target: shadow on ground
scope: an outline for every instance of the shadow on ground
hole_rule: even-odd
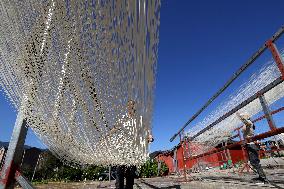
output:
[[[181,189],[180,185],[175,185],[163,187],[158,187],[146,182],[145,180],[141,179],[140,182],[146,185],[151,188],[156,189]],[[136,186],[140,189],[142,189],[137,183]]]
[[[225,183],[232,183],[236,182],[236,184],[250,184],[254,185],[255,183],[250,180],[245,179],[241,178],[237,178],[233,177],[235,178],[227,177],[217,177],[212,176],[208,177],[202,177],[202,179],[207,180],[209,180],[213,182],[215,181],[217,182],[221,180]],[[279,189],[284,189],[284,188],[276,184],[284,184],[284,181],[282,180],[272,180],[274,181],[269,181],[269,183],[267,183]]]

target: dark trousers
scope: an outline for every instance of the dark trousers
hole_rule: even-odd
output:
[[[259,155],[258,153],[259,149],[255,144],[247,144],[246,147],[250,163],[257,172],[258,173],[260,178],[265,179],[266,177],[266,176],[260,164]]]
[[[128,166],[120,165],[122,166],[117,166],[116,173],[116,184],[115,182],[116,189],[124,189],[124,176],[126,179],[126,189],[133,189],[134,181],[135,174],[136,168],[135,166]]]

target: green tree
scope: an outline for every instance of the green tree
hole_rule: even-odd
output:
[[[36,172],[33,181],[39,182],[46,181],[81,181],[85,179],[88,180],[94,180],[98,179],[99,174],[107,170],[107,168],[100,166],[90,165],[82,167],[74,167],[66,165],[65,165],[55,156],[49,151],[46,151],[42,153],[41,154],[38,164],[36,168]],[[25,176],[30,179],[32,178],[34,168],[31,168],[27,166],[23,165],[22,169]]]
[[[41,156],[42,156],[37,169],[35,176],[35,180],[59,180],[57,172],[59,168],[63,166],[63,162],[62,164],[59,159],[52,154],[52,153],[48,151],[41,154]]]
[[[70,181],[81,181],[82,179],[83,172],[81,168],[70,167],[70,166],[65,165],[61,167],[58,170],[58,176],[57,176],[59,180]]]
[[[99,174],[107,170],[106,168],[101,166],[90,165],[86,167],[85,167],[83,171],[83,179],[90,180],[94,180],[98,179]]]
[[[140,173],[139,175],[140,177],[144,177],[148,178],[151,177],[158,176],[158,162],[156,160],[152,159],[151,160],[147,160],[146,163],[141,166],[139,172]],[[159,176],[163,175],[168,172],[168,168],[162,161],[161,166]]]

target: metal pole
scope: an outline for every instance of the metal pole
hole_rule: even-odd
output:
[[[265,95],[260,95],[259,98],[260,102],[262,106],[263,110],[264,113],[268,123],[271,130],[275,130],[277,128],[271,114],[271,112],[269,108],[268,104],[264,96]],[[277,144],[277,152],[280,157],[280,152],[279,154],[280,148],[278,142],[275,136],[274,137],[275,141]]]
[[[246,168],[244,167],[247,167],[248,160],[248,156],[247,151],[241,143],[243,143],[243,139],[241,134],[240,129],[237,129],[238,134],[239,136],[241,148],[243,156],[245,163],[243,164],[245,164],[243,168],[242,167],[241,171],[239,169],[239,172],[241,172]],[[249,172],[248,168],[247,171]],[[225,147],[228,148],[228,146]]]
[[[278,68],[282,76],[283,81],[284,79],[284,63],[283,59],[276,46],[272,40],[268,40],[266,44],[267,46],[270,50],[277,66],[278,66]],[[279,156],[280,156],[280,152],[279,154],[280,149],[279,145],[280,145],[276,139],[276,138],[275,136],[275,140],[277,144],[277,151]]]
[[[192,157],[191,153],[192,153],[190,148],[191,146],[190,141],[191,143],[191,141],[187,139],[188,147],[188,159],[191,160],[191,155]]]
[[[245,142],[251,142],[259,140],[266,138],[282,133],[284,133],[284,127],[280,127],[282,128],[277,128],[271,131],[266,132],[258,135],[256,135],[246,140],[248,141]],[[196,158],[207,156],[221,151],[225,149],[223,148],[219,148],[205,153],[204,154],[200,154],[196,156],[192,157],[192,159],[198,159]],[[231,144],[224,148],[230,149],[241,145],[243,144],[243,141],[240,141],[233,144]]]
[[[270,50],[275,61],[275,62],[277,65],[282,75],[282,79],[284,80],[284,62],[281,55],[278,50],[276,46],[273,42],[272,40],[268,40],[266,44],[267,46]]]
[[[33,172],[32,178],[31,179],[31,183],[33,180],[35,175],[36,169],[40,159],[41,155],[39,154],[36,164],[36,165]]]
[[[26,150],[24,149],[22,158],[20,166],[21,168],[24,160]]]
[[[182,150],[182,156],[183,170],[185,182],[187,181],[186,173],[186,169],[185,154],[185,145],[183,144],[185,144],[181,133],[179,134],[180,136],[180,143]]]
[[[227,148],[226,152],[228,159],[228,160],[232,160],[231,157],[230,150],[228,149]],[[225,142],[225,147],[227,147],[228,141]]]
[[[174,159],[173,157],[174,163],[174,168],[177,175],[178,173],[178,168],[177,155],[177,147],[174,151]]]
[[[259,99],[262,107],[263,109],[263,111],[268,122],[270,129],[272,130],[276,129],[275,123],[272,117],[270,110],[268,106],[268,104],[263,94],[261,94],[260,96],[259,94]]]
[[[226,150],[223,150],[223,153],[224,161],[227,161],[228,159],[226,152]],[[225,147],[226,146],[224,141],[223,143],[222,141],[222,147]]]
[[[16,171],[15,178],[17,182],[21,185],[23,189],[34,189],[32,185],[28,180],[29,179],[27,179],[18,171]]]
[[[25,139],[27,132],[26,121],[23,116],[24,116],[22,111],[19,111],[14,128],[11,139],[9,145],[7,153],[3,167],[1,171],[0,184],[0,189],[2,189],[13,188],[15,183],[15,174],[21,162],[21,159],[23,151]]]
[[[198,116],[222,93],[226,90],[231,83],[238,78],[241,73],[242,73],[265,51],[268,46],[267,44],[264,44],[258,51],[254,53],[252,57],[243,65],[235,73],[225,84],[225,85],[214,94],[202,107],[202,108],[197,111],[186,123],[176,134],[174,134],[170,140],[171,142],[177,137],[179,133],[183,130]],[[272,37],[269,41],[273,42],[279,38],[284,32],[284,26],[282,26]],[[283,77],[284,79],[284,74]]]
[[[4,158],[5,153],[5,149],[3,146],[0,150],[0,169],[2,167],[2,163]]]
[[[220,117],[215,121],[200,131],[192,137],[189,139],[192,140],[206,131],[207,131],[223,120],[230,116],[254,100],[258,98],[260,94],[263,94],[270,90],[276,86],[282,83],[283,82],[282,77],[279,77],[279,78],[272,82],[262,89],[257,93],[252,96],[244,101],[234,108]]]
[[[161,168],[161,162],[159,158],[158,161],[158,167],[157,176],[160,176]]]
[[[109,166],[109,182],[111,182],[111,166]]]

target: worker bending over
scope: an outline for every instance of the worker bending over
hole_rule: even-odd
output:
[[[243,123],[244,125],[242,130],[244,139],[246,143],[245,144],[245,148],[246,148],[250,163],[257,172],[259,176],[258,178],[254,179],[255,180],[259,180],[265,183],[267,183],[268,182],[266,178],[266,176],[260,164],[259,153],[258,154],[259,149],[255,143],[253,142],[247,142],[249,141],[248,139],[254,136],[255,127],[254,123],[250,120],[250,116],[247,114],[246,113],[242,114],[236,113],[236,114]]]

